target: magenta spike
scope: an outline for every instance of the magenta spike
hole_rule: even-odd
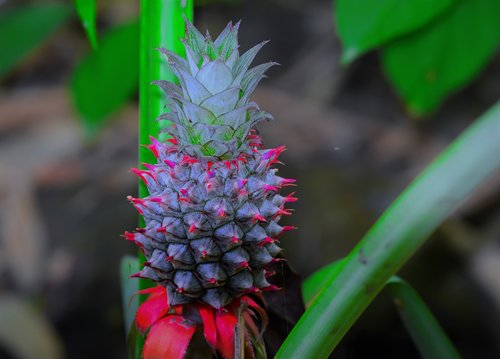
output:
[[[149,138],[150,138],[151,143],[152,144],[148,145],[143,146],[147,148],[154,154],[155,158],[159,158],[159,155],[158,148],[160,144],[154,137],[150,136]]]
[[[176,146],[178,143],[177,139],[174,137],[170,138],[167,140],[167,141],[171,143],[172,145]]]
[[[268,286],[260,289],[262,289],[262,291],[277,291],[282,290],[282,288],[275,285],[272,285],[272,284]]]
[[[240,262],[238,266],[238,269],[247,268],[249,267],[249,262],[247,261],[242,261],[244,262]]]
[[[262,246],[269,243],[274,243],[275,241],[276,240],[270,237],[267,237],[259,243],[258,246]]]
[[[163,198],[161,197],[151,197],[148,199],[152,202],[158,203],[162,203]]]
[[[128,231],[127,230],[124,234],[125,239],[131,241],[135,241],[135,234]]]
[[[192,234],[196,232],[197,228],[195,224],[193,224],[189,227],[188,231],[190,231],[188,232]]]
[[[241,189],[247,184],[248,180],[249,179],[244,178],[239,180],[238,181],[238,185],[239,189]]]
[[[148,163],[142,163],[142,165],[148,169],[150,171],[154,171],[156,168],[156,166]]]
[[[259,213],[255,213],[253,217],[255,220],[263,222],[267,222],[266,218],[264,217]]]
[[[174,162],[167,159],[165,159],[164,162],[166,164],[171,168],[173,168],[177,165]]]
[[[147,184],[147,180],[145,176],[146,174],[152,176],[148,171],[142,170],[135,168],[131,168],[130,171],[136,175],[146,184]]]
[[[275,271],[265,270],[264,272],[266,279],[267,277],[271,277],[277,274],[276,273]]]
[[[240,240],[237,236],[233,236],[231,239],[231,242],[236,244],[240,242]]]
[[[262,188],[266,191],[268,192],[269,191],[277,191],[279,190],[278,187],[267,184],[263,184]]]
[[[279,209],[274,216],[275,217],[282,215],[287,215],[287,216],[292,214],[292,213],[284,209]]]
[[[284,202],[288,203],[289,202],[295,202],[299,199],[297,197],[293,197],[293,195],[296,193],[294,192],[291,193],[284,198]]]
[[[280,180],[280,184],[284,186],[288,185],[289,184],[295,183],[296,181],[296,179],[288,178],[283,178]]]
[[[184,164],[188,164],[191,165],[195,163],[200,162],[198,160],[194,158],[187,155],[185,155],[182,160],[181,162]]]
[[[207,182],[205,186],[208,193],[212,188],[213,186],[213,183],[209,182]]]

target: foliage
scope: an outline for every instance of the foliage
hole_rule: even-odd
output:
[[[82,25],[86,32],[90,43],[93,49],[97,49],[97,41],[96,18],[96,7],[95,0],[75,0],[75,4],[77,11],[82,23]]]
[[[85,120],[86,129],[91,134],[100,128],[104,120],[123,106],[137,90],[138,82],[139,55],[138,51],[139,45],[139,23],[135,21],[130,23],[119,25],[107,32],[102,38],[99,48],[85,56],[75,68],[71,82],[71,92],[75,106]]]
[[[500,16],[500,2],[493,0],[452,0],[424,1],[414,0],[402,2],[395,0],[385,0],[377,3],[367,0],[336,0],[335,15],[339,34],[344,46],[342,59],[346,64],[351,62],[366,51],[378,48],[382,51],[382,66],[388,78],[404,101],[410,113],[416,116],[426,115],[437,109],[446,98],[472,81],[485,66],[494,54],[500,41],[500,33],[498,29],[498,20]]]
[[[276,358],[326,358],[389,279],[411,256],[448,215],[476,188],[494,172],[500,169],[500,142],[497,137],[500,126],[500,101],[470,127],[427,167],[392,204],[359,243],[349,254],[335,273],[331,274],[326,285],[296,325],[278,353]]]
[[[404,280],[396,276],[392,276],[385,285],[385,291],[389,292],[404,324],[414,341],[423,358],[428,359],[458,359],[460,356],[432,313],[414,289]],[[332,276],[336,276],[343,264],[343,260],[339,260],[328,265],[317,271],[303,282],[303,291],[304,301],[310,305]]]
[[[51,5],[36,5],[19,7],[9,11],[0,14],[0,43],[3,49],[0,53],[0,76],[4,75],[10,70],[22,59],[34,49],[38,47],[46,39],[61,25],[68,19],[72,9],[66,6],[53,4]]]

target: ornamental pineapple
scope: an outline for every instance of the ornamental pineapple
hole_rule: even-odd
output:
[[[290,214],[285,205],[296,200],[291,193],[285,197],[279,194],[281,187],[293,184],[294,180],[280,177],[273,166],[284,148],[262,149],[262,142],[253,128],[259,122],[272,119],[270,115],[248,99],[268,68],[276,64],[271,62],[248,68],[264,42],[239,55],[237,36],[239,24],[229,23],[217,39],[212,41],[209,34],[204,36],[186,20],[186,38],[182,40],[186,51],[186,60],[165,49],[160,50],[166,57],[171,69],[178,79],[180,86],[164,81],[155,82],[165,93],[171,111],[159,116],[174,123],[168,130],[172,137],[164,143],[152,138],[149,147],[157,159],[156,165],[146,165],[146,170],[132,169],[147,185],[149,196],[145,198],[128,198],[145,218],[145,227],[133,233],[126,232],[126,237],[141,246],[147,261],[143,270],[137,276],[150,279],[167,288],[168,301],[171,306],[195,301],[218,309],[231,304],[234,299],[248,293],[278,289],[267,281],[271,273],[265,269],[271,262],[280,260],[279,235],[294,227],[278,225],[281,216]]]

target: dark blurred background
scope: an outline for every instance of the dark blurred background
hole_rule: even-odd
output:
[[[136,177],[128,171],[137,162],[137,93],[91,137],[74,107],[69,87],[76,65],[91,49],[75,15],[0,78],[0,358],[19,359],[42,358],[126,358],[126,350],[120,293],[119,262],[122,255],[135,253],[135,247],[119,236],[125,231],[135,228],[138,216],[125,197],[138,191]],[[372,51],[347,66],[340,66],[341,44],[335,29],[332,0],[244,0],[236,1],[205,1],[195,9],[195,25],[217,35],[228,21],[242,19],[240,41],[243,51],[266,38],[271,40],[256,61],[279,61],[256,91],[253,99],[264,109],[272,113],[277,120],[260,128],[267,146],[287,145],[280,174],[298,179],[295,214],[286,220],[300,229],[289,233],[282,241],[290,265],[304,277],[333,260],[345,256],[387,206],[435,155],[500,97],[500,58],[494,55],[471,82],[445,100],[433,113],[417,119],[407,114],[404,103],[384,76],[378,51]],[[400,273],[423,297],[465,358],[500,358],[500,178],[498,174],[461,206],[460,210],[447,220]],[[334,358],[419,358],[418,353],[400,321],[389,297],[382,292],[335,351]],[[98,29],[100,35],[118,24],[138,16],[138,1],[110,0],[99,2]],[[0,13],[19,6],[32,4],[36,1],[0,0]],[[10,51],[0,44],[0,52]]]

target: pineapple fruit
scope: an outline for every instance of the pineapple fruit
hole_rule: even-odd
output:
[[[263,150],[261,140],[253,128],[261,121],[273,119],[270,114],[261,110],[256,103],[250,101],[251,94],[268,69],[276,63],[270,62],[250,68],[252,61],[265,42],[259,44],[240,55],[237,39],[239,24],[229,24],[214,42],[208,34],[204,36],[186,20],[186,38],[182,40],[186,50],[186,60],[165,49],[160,50],[166,57],[171,69],[178,79],[180,86],[162,80],[154,82],[165,92],[170,111],[159,116],[174,123],[167,129],[172,137],[164,143],[152,138],[149,147],[157,159],[157,164],[146,165],[146,170],[133,170],[147,185],[149,196],[145,198],[128,198],[145,219],[145,227],[132,233],[126,231],[126,237],[141,247],[147,260],[143,269],[137,276],[150,279],[166,289],[169,305],[174,306],[194,302],[220,310],[246,294],[278,289],[267,281],[271,273],[265,269],[271,262],[280,260],[279,235],[293,227],[279,225],[280,217],[291,214],[284,205],[297,199],[291,194],[284,196],[279,193],[282,187],[293,184],[294,180],[280,177],[273,167],[284,147]]]

